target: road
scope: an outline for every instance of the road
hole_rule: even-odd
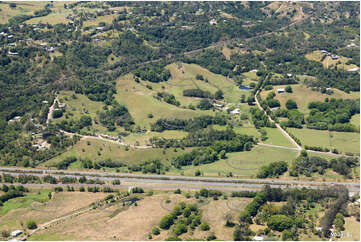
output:
[[[260,189],[267,184],[276,187],[284,188],[289,187],[300,187],[321,188],[326,186],[339,185],[343,185],[353,191],[359,191],[359,183],[345,182],[323,182],[309,181],[287,180],[252,179],[217,178],[215,177],[201,177],[158,175],[136,174],[124,173],[102,172],[71,171],[61,170],[37,169],[14,168],[5,167],[0,169],[1,173],[6,173],[14,175],[25,174],[30,174],[41,177],[47,175],[51,175],[58,178],[68,176],[79,178],[84,176],[88,179],[98,178],[101,180],[108,181],[119,180],[123,183],[128,183],[133,184],[138,183],[142,184],[165,185],[177,187],[180,186],[190,187],[194,186],[201,187],[213,187],[221,190],[225,188],[232,189]]]
[[[302,149],[302,148],[287,132],[277,123],[272,119],[262,107],[260,104],[258,99],[257,96],[259,92],[259,90],[258,90],[255,95],[255,100],[258,107],[263,111],[270,121],[276,125],[276,126],[287,139],[295,146],[296,146],[298,151],[301,151]]]
[[[56,96],[54,100],[52,105],[50,106],[49,111],[47,117],[46,124],[49,124],[50,119],[51,120],[53,112],[55,107],[55,103],[58,101],[58,97]]]
[[[259,102],[257,98],[257,94],[260,92],[258,90],[257,93],[255,95],[255,100],[258,107],[263,111],[270,121],[274,123],[284,136],[296,146],[296,148],[287,147],[283,146],[272,145],[268,144],[258,143],[258,145],[272,147],[277,148],[281,148],[285,149],[301,151],[302,149],[303,148],[299,145],[297,143],[283,128],[270,117],[262,107]],[[310,150],[306,149],[307,152],[315,153],[317,154],[321,154],[338,157],[342,156],[349,157],[354,157],[352,156],[341,154],[336,154],[331,152],[327,152]]]

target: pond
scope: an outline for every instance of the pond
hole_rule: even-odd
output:
[[[250,90],[252,89],[248,87],[243,85],[241,85],[238,87],[242,90]]]

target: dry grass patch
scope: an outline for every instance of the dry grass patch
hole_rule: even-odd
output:
[[[50,230],[39,233],[54,234],[64,237],[69,237],[75,240],[148,240],[148,234],[151,233],[153,227],[158,226],[160,220],[164,215],[169,213],[169,211],[162,208],[161,202],[169,196],[162,194],[149,197],[147,197],[137,202],[137,206],[133,205],[126,209],[120,212],[114,217],[110,216],[113,212],[122,207],[121,203],[113,206],[105,210],[101,210],[97,209],[90,212],[74,218],[49,229]]]
[[[56,218],[64,216],[79,209],[87,206],[99,199],[105,198],[106,194],[102,193],[60,192],[62,193],[55,193],[54,197],[46,203],[32,202],[29,206],[12,210],[0,217],[0,227],[9,230],[13,230],[21,228],[21,222],[24,222],[30,219],[34,219],[38,225],[42,224]]]

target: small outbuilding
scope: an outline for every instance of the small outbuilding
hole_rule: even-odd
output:
[[[233,110],[229,113],[236,115],[234,114],[239,114],[240,112],[241,111],[237,108]]]
[[[22,231],[20,230],[14,230],[16,231],[12,231],[11,234],[12,237],[16,237],[21,234],[22,234]]]
[[[355,72],[359,70],[359,68],[357,67],[353,68],[347,70],[350,72]]]
[[[283,88],[278,88],[277,91],[277,93],[284,93],[285,91],[285,89]]]
[[[264,241],[264,237],[262,236],[255,236],[251,239],[254,241]]]

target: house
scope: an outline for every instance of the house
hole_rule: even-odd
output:
[[[251,239],[254,241],[264,241],[264,237],[262,236],[255,236]]]
[[[8,54],[11,56],[15,56],[19,54],[17,52],[13,52],[9,51]]]
[[[97,27],[96,30],[101,31],[103,31],[105,27]]]
[[[217,23],[215,19],[212,19],[209,23],[212,25],[216,25]]]
[[[293,76],[291,75],[293,74],[287,73],[287,77],[289,77],[289,78]]]
[[[323,54],[327,54],[328,52],[325,50],[324,50],[319,51]]]
[[[48,104],[48,101],[45,100],[41,102],[44,104]]]
[[[53,47],[51,47],[46,50],[49,52],[54,52],[55,50],[55,48]]]
[[[12,237],[15,237],[23,233],[22,232],[21,230],[14,230],[16,231],[12,231],[11,234]]]
[[[277,93],[284,93],[285,91],[285,89],[283,88],[278,88],[277,91]]]
[[[355,47],[356,47],[356,44],[354,43],[349,43],[351,44],[347,45],[347,47],[352,47],[350,48]]]
[[[229,113],[236,115],[234,114],[239,114],[240,112],[241,111],[237,108],[232,111]]]
[[[215,103],[214,106],[217,107],[223,107],[223,104],[221,104]]]
[[[271,109],[272,113],[273,112],[278,110],[280,108],[278,107],[274,107],[272,108]]]
[[[333,60],[337,60],[339,57],[336,55],[331,55],[331,59]]]
[[[352,68],[347,71],[351,72],[355,72],[359,70],[359,68],[357,67],[353,68]]]
[[[249,72],[256,72],[257,74],[258,70],[256,69],[254,69]]]

